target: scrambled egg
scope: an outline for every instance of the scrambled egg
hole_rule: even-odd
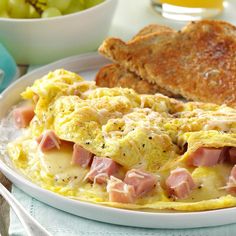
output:
[[[118,207],[132,209],[170,209],[190,211],[213,209],[236,206],[236,198],[228,194],[224,188],[232,166],[226,163],[220,164],[213,167],[190,167],[185,164],[189,155],[200,147],[223,147],[227,146],[236,147],[236,110],[225,106],[190,102],[184,103],[158,94],[154,95],[142,95],[135,93],[132,89],[118,88],[100,88],[95,86],[94,82],[87,82],[74,73],[63,70],[57,70],[36,81],[22,93],[22,98],[35,103],[35,116],[31,122],[27,134],[12,142],[8,146],[8,152],[14,164],[29,178],[42,187],[71,198]],[[71,164],[72,146],[70,142],[78,144],[98,156],[108,157],[120,164],[125,171],[134,168],[141,168],[157,176],[159,183],[151,194],[140,198],[133,204],[118,203],[109,201],[106,189],[103,185],[92,184],[83,180],[89,170]],[[172,169],[177,167],[185,167],[191,172],[195,182],[201,184],[201,188],[196,188],[187,199],[181,200],[170,199],[163,186],[164,180]],[[54,130],[57,136],[64,141],[60,149],[44,153],[39,150],[36,140],[46,129]]]

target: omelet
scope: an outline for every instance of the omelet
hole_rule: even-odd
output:
[[[67,197],[80,200],[109,206],[129,209],[158,210],[195,211],[216,209],[236,206],[236,110],[225,105],[221,106],[209,103],[183,102],[158,94],[153,95],[137,94],[134,90],[126,88],[99,88],[92,82],[86,81],[77,74],[61,69],[59,69],[37,80],[21,94],[23,99],[28,101],[34,112],[26,127],[20,127],[23,131],[22,135],[8,144],[8,153],[14,165],[30,180],[44,188]],[[15,120],[24,119],[26,113],[24,109],[15,114]]]

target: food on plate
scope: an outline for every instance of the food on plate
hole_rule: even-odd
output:
[[[87,9],[105,1],[103,0],[0,0],[0,17],[13,18],[45,18],[59,16],[73,13]]]
[[[13,115],[15,122],[16,126],[19,128],[26,128],[29,124],[32,119],[33,119],[34,115],[34,106],[30,105],[26,106],[25,106],[17,108],[14,110]]]
[[[176,168],[176,169],[171,171],[170,174],[166,180],[166,185],[168,193],[169,191],[170,196],[174,196],[177,199],[183,199],[188,197],[191,193],[191,192],[196,186],[192,177],[190,173],[184,168]]]
[[[137,93],[146,94],[154,94],[158,92],[170,97],[174,97],[178,98],[180,96],[158,86],[157,84],[148,82],[148,81],[143,79],[135,74],[131,72],[127,71],[121,66],[117,64],[111,64],[105,66],[100,69],[96,76],[96,85],[102,87],[106,87],[110,88],[117,87],[130,88],[134,89]]]
[[[50,73],[37,80],[21,94],[25,102],[14,108],[10,115],[15,121],[20,133],[19,137],[9,142],[7,149],[14,166],[22,172],[30,180],[44,188],[70,198],[110,206],[129,209],[140,209],[159,210],[168,209],[186,211],[208,210],[236,206],[236,110],[225,105],[221,106],[209,103],[182,102],[157,93],[153,95],[139,94],[129,88],[105,88],[97,87],[94,82],[85,81],[77,74],[61,69]],[[25,110],[33,110],[34,115],[29,116]]]
[[[151,25],[146,26],[139,31],[130,41],[130,42],[134,40],[142,40],[142,38],[144,38],[151,34],[159,34],[159,35],[170,32],[171,34],[171,32],[175,32],[176,31],[171,28],[167,26],[163,25],[153,24],[149,24]]]
[[[236,82],[236,59],[235,55],[236,45],[235,35],[236,31],[236,27],[223,21],[205,20],[190,23],[178,32],[172,31],[148,34],[140,39],[132,40],[127,43],[117,38],[107,38],[99,48],[100,53],[121,66],[127,70],[132,72],[143,79],[156,84],[162,88],[175,94],[179,94],[189,100],[208,102],[213,102],[219,104],[226,104],[236,108],[236,98],[235,94]]]
[[[143,79],[136,74],[129,71],[122,66],[118,64],[113,64],[104,66],[100,69],[96,76],[96,85],[103,87],[125,87],[134,89],[137,92],[143,94],[147,93],[148,94],[154,94],[158,92],[170,97],[179,97],[178,95],[171,92],[157,85],[158,84],[147,82],[149,80]],[[154,33],[159,35],[164,34],[170,32],[176,32],[170,28],[166,26],[151,24],[153,25],[149,25],[138,32],[138,34],[134,36],[130,42],[137,40],[143,40],[144,37],[148,37],[149,35]]]

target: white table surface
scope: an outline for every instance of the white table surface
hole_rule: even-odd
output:
[[[143,27],[149,24],[154,23],[166,25],[170,26],[176,29],[179,29],[184,26],[187,22],[178,21],[170,20],[164,18],[153,10],[150,4],[150,0],[119,0],[118,6],[117,8],[109,34],[110,36],[119,37],[125,40],[129,39],[139,31]],[[236,0],[228,0],[225,3],[225,9],[221,15],[216,18],[228,21],[236,25]]]

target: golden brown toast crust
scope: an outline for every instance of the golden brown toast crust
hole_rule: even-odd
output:
[[[149,82],[158,84],[159,86],[175,93],[180,94],[186,98],[191,100],[207,102],[214,102],[218,104],[226,103],[231,106],[236,106],[236,27],[226,22],[209,20],[190,23],[179,32],[167,32],[160,34],[153,33],[145,36],[141,39],[136,39],[126,43],[119,39],[113,38],[108,38],[101,46],[99,50],[102,54],[123,66],[127,69],[134,72],[141,77],[149,80]]]
[[[121,66],[117,64],[110,64],[112,65],[107,65],[101,68],[98,72],[96,76],[96,85],[103,87],[125,87],[134,89],[137,92],[143,94],[154,94],[158,92],[170,97],[180,97],[160,87],[156,84],[151,83],[145,80],[138,76],[134,73],[128,71]],[[157,24],[152,24],[145,27],[138,32],[138,34],[133,37],[131,41],[134,40],[140,40],[147,35],[151,34],[156,33],[160,34],[168,32],[174,32],[174,30],[166,26],[156,25]]]
[[[155,24],[151,24],[141,29],[132,39],[132,40],[128,41],[131,42],[133,40],[143,39],[141,38],[148,35],[155,33],[153,34],[161,34],[169,32],[174,32],[176,31],[171,28],[167,26],[159,25]]]
[[[142,79],[133,73],[132,72],[128,72],[122,67],[117,64],[112,64],[104,66],[100,69],[96,76],[96,85],[100,86],[101,87],[110,87],[108,88],[116,87],[131,88],[135,90],[137,92],[141,94],[153,94],[158,93],[158,92],[170,97],[178,97],[178,96],[164,89],[160,88],[157,84],[153,84],[147,81]]]

